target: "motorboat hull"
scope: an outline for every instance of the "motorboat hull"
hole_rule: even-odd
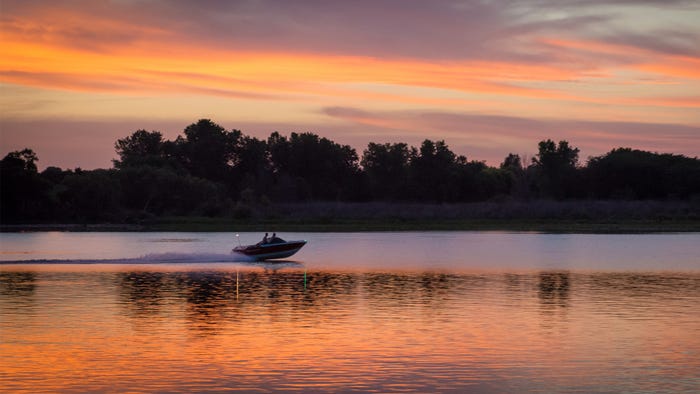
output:
[[[298,252],[306,243],[306,241],[288,241],[288,242],[268,244],[254,245],[239,246],[233,249],[232,252],[243,255],[258,261],[263,260],[268,260],[286,258],[291,256]]]

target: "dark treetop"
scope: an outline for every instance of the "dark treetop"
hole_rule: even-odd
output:
[[[210,120],[202,119],[190,125],[173,141],[165,140],[159,131],[138,130],[114,143],[118,158],[111,169],[84,170],[49,167],[40,173],[36,168],[37,156],[30,148],[8,153],[0,163],[2,223],[56,222],[60,223],[95,222],[129,223],[160,216],[210,216],[244,218],[253,214],[256,209],[280,203],[322,201],[350,202],[453,203],[492,201],[567,200],[671,200],[698,201],[700,197],[700,160],[679,155],[655,153],[619,147],[603,155],[589,158],[584,166],[579,161],[579,150],[565,141],[540,141],[537,153],[530,163],[524,163],[518,155],[510,153],[499,167],[489,167],[483,162],[456,155],[443,141],[425,140],[418,148],[402,143],[369,143],[360,157],[354,149],[312,133],[291,133],[288,137],[274,132],[265,140],[250,137],[237,130],[227,130]]]

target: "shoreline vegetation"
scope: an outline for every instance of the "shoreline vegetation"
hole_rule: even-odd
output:
[[[3,232],[58,231],[114,231],[233,232],[346,232],[369,231],[500,231],[566,233],[640,233],[663,232],[700,232],[700,201],[545,201],[523,202],[492,202],[449,204],[391,203],[372,202],[368,203],[325,202],[280,204],[252,207],[245,217],[166,216],[145,218],[131,223],[47,223],[3,224],[0,228]]]
[[[114,143],[117,155],[112,168],[89,170],[48,167],[39,172],[37,154],[30,148],[8,153],[0,162],[0,231],[36,231],[42,229],[73,231],[336,231],[479,230],[574,232],[649,232],[700,231],[700,158],[621,147],[579,163],[579,150],[567,141],[540,140],[536,154],[528,161],[510,152],[497,167],[454,153],[444,141],[425,140],[418,147],[402,143],[369,143],[360,155],[355,149],[310,132],[292,133],[287,137],[275,131],[266,139],[253,138],[236,129],[228,130],[206,118],[187,126],[175,140],[166,140],[159,131],[138,130]]]

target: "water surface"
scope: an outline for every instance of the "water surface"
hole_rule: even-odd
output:
[[[460,270],[483,269],[506,270],[555,269],[618,271],[700,270],[700,233],[630,234],[563,234],[484,232],[400,232],[396,233],[292,233],[279,234],[288,240],[305,239],[310,243],[289,260],[303,262],[308,269],[342,269],[359,270],[398,269],[429,269]],[[37,232],[33,233],[0,233],[0,260],[7,262],[37,260],[43,263],[94,263],[99,262],[131,264],[138,263],[224,263],[241,262],[241,257],[230,254],[230,250],[240,242],[246,245],[261,240],[262,234],[240,233],[238,237],[232,233],[85,233]]]
[[[597,235],[445,232],[428,233],[280,234],[285,238],[311,241],[293,260],[278,265],[240,262],[227,253],[237,240],[233,233],[53,233],[1,234],[3,262],[0,266],[0,387],[9,392],[164,391],[460,392],[697,392],[700,382],[700,234]],[[258,234],[240,234],[244,243],[257,241]]]

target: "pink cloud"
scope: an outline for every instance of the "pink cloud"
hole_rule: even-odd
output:
[[[445,139],[448,144],[471,159],[484,160],[494,166],[509,153],[534,155],[538,141],[545,139],[567,140],[581,149],[581,158],[602,154],[616,147],[631,147],[639,149],[697,156],[700,151],[700,127],[676,124],[566,120],[548,120],[510,116],[412,111],[380,112],[363,110],[356,108],[330,107],[323,110],[326,115],[354,124],[356,130],[364,130],[364,134],[385,135],[404,135],[404,142],[415,143],[416,138]],[[378,139],[371,142],[383,142]]]
[[[424,138],[445,139],[457,153],[495,165],[509,152],[532,154],[540,138],[566,139],[582,149],[582,156],[600,154],[620,145],[696,156],[700,150],[698,119],[692,111],[699,105],[693,90],[700,79],[700,27],[675,23],[668,13],[682,6],[689,18],[700,19],[700,6],[696,1],[674,0],[537,0],[490,2],[399,0],[349,1],[263,1],[111,0],[44,2],[3,0],[0,27],[4,43],[0,50],[0,82],[51,89],[86,91],[110,94],[158,94],[172,99],[178,95],[212,96],[244,100],[307,100],[308,106],[327,105],[317,123],[265,122],[225,125],[264,138],[272,131],[311,131],[362,150],[368,142],[400,141],[416,145]],[[1,113],[3,151],[32,147],[39,153],[41,166],[81,167],[108,167],[114,155],[113,142],[139,128],[161,130],[174,138],[192,119],[161,122],[128,119],[132,114],[122,113],[123,119],[93,121],[88,110],[52,120],[13,120]],[[682,119],[685,124],[539,119],[522,109],[533,103],[539,108],[550,102],[563,105],[569,113],[595,114],[590,110],[641,106],[650,119]],[[24,105],[40,109],[46,97],[39,92]],[[642,31],[632,21],[636,16],[656,25]],[[449,94],[421,97],[422,87]],[[480,102],[489,102],[483,114],[472,113]],[[412,108],[380,112],[371,103],[393,108]],[[520,113],[508,108],[517,99]],[[615,6],[615,14],[603,10]]]

